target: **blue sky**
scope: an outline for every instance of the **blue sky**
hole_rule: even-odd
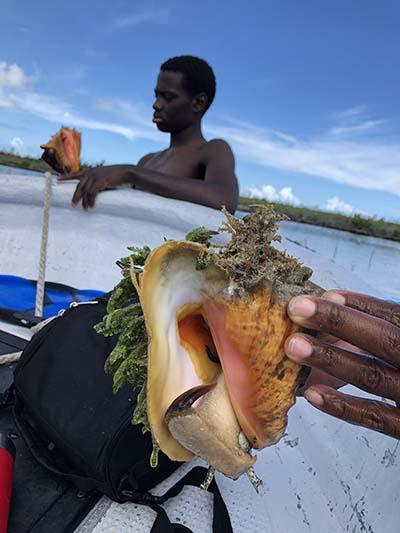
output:
[[[154,84],[160,64],[172,55],[193,54],[205,58],[215,69],[218,84],[216,100],[204,119],[204,133],[208,138],[223,137],[231,144],[235,154],[241,192],[351,213],[358,212],[400,221],[400,92],[399,45],[400,3],[393,1],[348,0],[266,1],[205,0],[201,3],[179,0],[165,2],[116,0],[112,2],[41,0],[30,2],[19,0],[3,0],[0,39],[0,147],[39,156],[39,146],[62,124],[76,127],[83,132],[83,159],[92,162],[104,160],[108,163],[136,162],[144,153],[167,147],[168,137],[158,132],[151,121]]]

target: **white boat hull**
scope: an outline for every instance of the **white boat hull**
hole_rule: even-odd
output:
[[[289,414],[288,433],[279,444],[260,452],[255,469],[264,482],[262,494],[258,497],[245,477],[234,482],[218,475],[218,482],[229,509],[235,533],[255,532],[294,533],[338,533],[344,531],[357,532],[394,533],[399,530],[400,516],[399,494],[400,462],[398,455],[398,441],[382,435],[346,424],[322,414],[300,399]],[[121,276],[114,260],[127,254],[127,246],[156,246],[166,239],[180,239],[194,227],[202,225],[215,230],[224,218],[221,213],[207,208],[128,189],[109,191],[98,196],[95,210],[87,212],[69,207],[75,185],[71,183],[54,183],[51,213],[46,279],[71,285],[80,288],[110,290]],[[40,177],[0,175],[0,273],[37,278],[39,258],[44,182]],[[76,531],[80,533],[91,531],[98,533],[137,533],[150,531],[155,516],[151,510],[132,504],[119,505],[104,499]],[[172,520],[184,522],[197,533],[211,532],[211,500],[209,495],[193,488],[186,488],[182,495],[164,505]],[[370,292],[368,285],[337,266],[294,244],[284,241],[283,245],[315,269],[313,280],[326,288],[339,286]],[[193,465],[186,465],[154,490],[160,494]],[[1,328],[20,333],[25,330],[0,324]]]

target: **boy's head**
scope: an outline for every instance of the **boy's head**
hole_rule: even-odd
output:
[[[183,76],[184,87],[192,98],[193,97],[199,94],[204,93],[207,97],[207,103],[205,107],[204,112],[209,108],[215,96],[216,90],[216,81],[214,73],[209,64],[204,60],[194,56],[187,55],[185,56],[178,56],[169,59],[161,65],[160,70],[165,71],[180,72]]]
[[[155,112],[153,120],[161,131],[174,132],[185,127],[195,120],[200,120],[211,104],[214,98],[216,90],[216,82],[214,73],[210,66],[202,59],[192,56],[179,56],[169,59],[161,65],[155,92],[156,99],[153,106]]]

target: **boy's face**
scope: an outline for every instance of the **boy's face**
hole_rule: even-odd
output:
[[[196,98],[191,97],[183,85],[183,74],[179,72],[169,71],[160,71],[155,90],[155,100],[153,104],[154,113],[153,120],[159,130],[165,132],[174,133],[180,131],[190,125],[194,120],[198,118],[198,113],[196,103]]]

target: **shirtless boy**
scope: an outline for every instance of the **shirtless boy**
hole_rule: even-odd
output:
[[[324,412],[355,424],[365,426],[400,440],[400,305],[368,296],[335,289],[325,294],[323,298],[308,296],[297,297],[290,302],[288,312],[292,320],[304,328],[322,331],[326,336],[318,337],[298,333],[288,338],[285,346],[287,356],[297,362],[322,371],[310,380],[305,395],[310,403]],[[237,208],[238,186],[234,171],[234,161],[231,149],[225,141],[215,139],[207,142],[201,133],[201,119],[212,102],[215,92],[215,78],[209,66],[198,58],[184,56],[171,59],[162,65],[155,92],[154,121],[160,131],[171,133],[170,147],[164,151],[144,156],[137,165],[114,165],[60,177],[60,179],[80,179],[72,201],[76,206],[81,200],[84,208],[93,207],[96,195],[99,191],[125,183],[153,193],[217,208],[224,204],[232,212]],[[376,396],[393,400],[394,405],[337,392],[338,381],[349,383]]]
[[[166,150],[148,154],[141,158],[137,165],[127,164],[104,166],[60,176],[59,180],[80,179],[71,201],[75,207],[81,201],[84,209],[94,208],[96,195],[101,191],[123,184],[130,184],[135,188],[168,197],[200,204],[217,209],[224,205],[232,214],[237,207],[238,197],[238,185],[235,173],[235,163],[231,148],[224,140],[218,139],[207,141],[202,134],[201,124],[202,118],[214,99],[216,86],[214,74],[210,66],[204,61],[194,56],[180,56],[167,60],[161,67],[156,84],[153,121],[159,130],[170,134],[170,145]]]

